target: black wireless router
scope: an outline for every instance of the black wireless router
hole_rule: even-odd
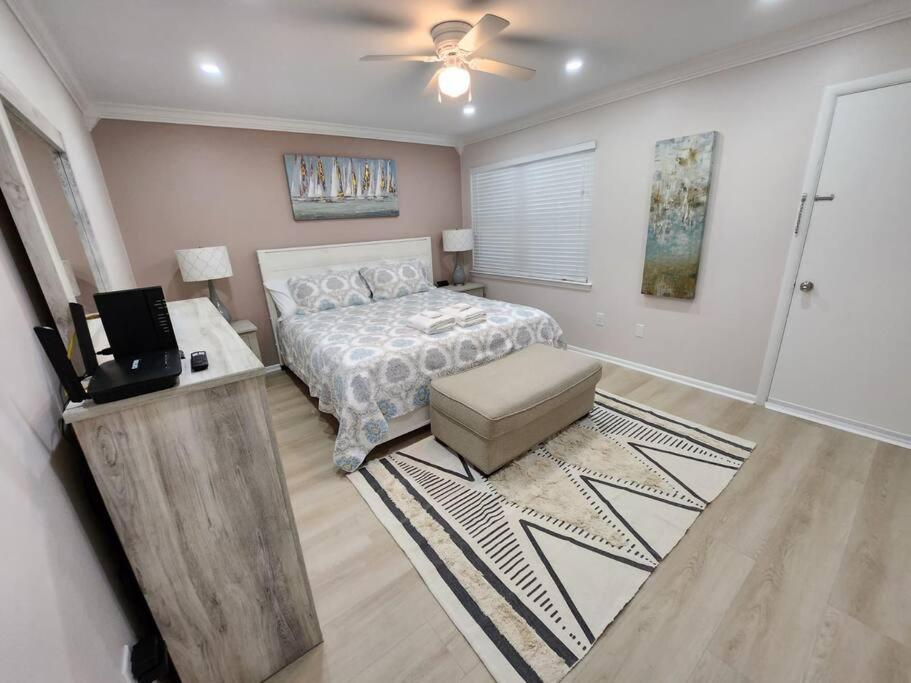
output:
[[[79,303],[70,304],[76,335],[87,376],[91,378],[86,390],[68,357],[62,340],[57,330],[51,327],[34,327],[35,332],[71,401],[79,403],[89,397],[97,403],[104,403],[162,390],[177,384],[182,368],[180,352],[177,348],[161,287],[106,293],[100,296],[105,299],[105,307],[118,312],[117,321],[102,313],[102,322],[109,337],[113,336],[118,343],[113,360],[98,364],[83,308]],[[150,333],[139,339],[135,337],[136,330],[146,330]],[[131,353],[126,340],[133,342],[139,349]]]

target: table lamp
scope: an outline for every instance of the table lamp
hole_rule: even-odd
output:
[[[215,307],[229,323],[232,319],[228,311],[219,298],[213,283],[214,279],[231,277],[233,273],[227,248],[222,246],[176,250],[175,252],[183,281],[188,282],[208,281],[209,297]]]
[[[461,263],[461,252],[470,251],[473,249],[473,231],[470,229],[451,229],[442,231],[443,239],[443,249],[447,252],[453,252],[456,254],[451,283],[455,285],[461,285],[465,283],[465,273]]]

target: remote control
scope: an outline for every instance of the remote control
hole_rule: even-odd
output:
[[[192,352],[190,362],[192,372],[200,371],[208,368],[208,363],[206,351],[198,351],[196,352]]]

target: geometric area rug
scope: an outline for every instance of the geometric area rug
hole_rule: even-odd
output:
[[[370,462],[348,477],[418,571],[425,583],[497,681],[558,681],[589,651],[592,645],[681,538],[696,518],[733,478],[756,444],[599,391],[592,412],[487,478],[431,436],[396,453]]]

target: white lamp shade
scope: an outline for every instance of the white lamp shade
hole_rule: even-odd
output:
[[[201,281],[231,277],[233,273],[227,248],[223,246],[176,250],[175,252],[183,281],[188,282]]]
[[[454,252],[471,251],[473,248],[473,230],[469,229],[452,229],[450,230],[443,230],[443,249],[447,252]]]

